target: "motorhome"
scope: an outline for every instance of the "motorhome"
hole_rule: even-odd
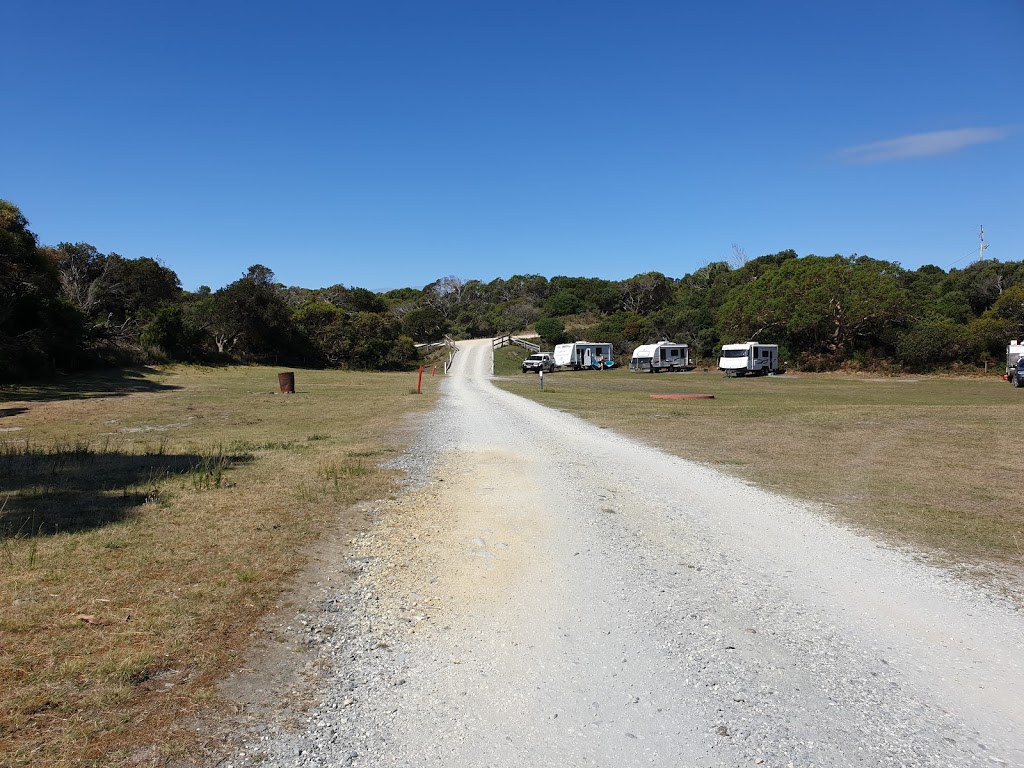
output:
[[[722,346],[719,362],[719,369],[725,372],[727,376],[741,376],[746,374],[757,375],[765,375],[777,371],[779,367],[778,346],[773,344],[764,344],[756,342],[746,342],[737,344],[727,344]]]
[[[687,344],[662,341],[657,343],[639,346],[633,352],[630,362],[630,370],[637,372],[682,371],[689,368],[689,353]]]
[[[596,343],[584,341],[563,344],[557,345],[554,350],[554,364],[561,368],[571,368],[575,370],[595,368],[611,368],[614,364],[612,357],[612,345],[608,343]]]

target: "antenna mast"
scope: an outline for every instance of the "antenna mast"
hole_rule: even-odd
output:
[[[984,241],[984,229],[982,224],[980,230],[979,237],[980,241],[979,250],[979,261],[984,261],[984,254],[985,250],[989,247]]]

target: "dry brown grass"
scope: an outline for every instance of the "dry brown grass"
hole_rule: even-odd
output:
[[[354,502],[385,496],[394,489],[395,475],[378,465],[400,450],[406,415],[423,412],[434,400],[429,376],[422,396],[411,395],[416,375],[297,371],[297,395],[277,395],[276,369],[247,367],[219,369],[178,368],[126,378],[99,377],[62,388],[4,390],[0,409],[0,647],[0,766],[117,766],[143,746],[159,757],[188,750],[188,731],[170,726],[216,702],[213,684],[236,664],[259,620],[303,562],[307,545],[325,532],[363,524]]]
[[[562,372],[546,377],[545,392],[540,392],[533,377],[509,376],[502,387],[647,441],[677,455],[715,465],[770,488],[826,504],[840,517],[963,566],[1019,569],[1024,565],[1024,513],[1019,502],[1021,456],[1014,444],[1015,425],[1024,413],[1024,395],[997,378],[916,377],[904,379],[825,374],[726,379],[717,371],[651,375],[620,370],[608,372]],[[674,401],[649,398],[652,393],[710,393],[715,400]]]

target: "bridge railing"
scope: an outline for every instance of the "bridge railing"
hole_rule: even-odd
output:
[[[513,345],[517,345],[527,349],[534,353],[541,352],[541,346],[510,334],[506,334],[492,340],[492,350],[500,349],[505,346]]]
[[[452,336],[446,334],[441,341],[415,344],[416,349],[420,352],[427,353],[443,348],[447,348],[447,359],[444,365],[444,372],[447,373],[453,361],[458,348],[455,344]]]
[[[539,353],[541,350],[541,346],[510,334],[507,334],[502,336],[492,339],[491,368],[491,375],[494,375],[494,351],[503,347],[513,345],[518,345],[528,350],[533,353]]]

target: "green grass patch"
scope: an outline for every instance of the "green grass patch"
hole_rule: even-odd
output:
[[[494,350],[494,375],[499,376],[535,376],[535,374],[522,374],[521,363],[532,351],[516,345],[510,345]]]

